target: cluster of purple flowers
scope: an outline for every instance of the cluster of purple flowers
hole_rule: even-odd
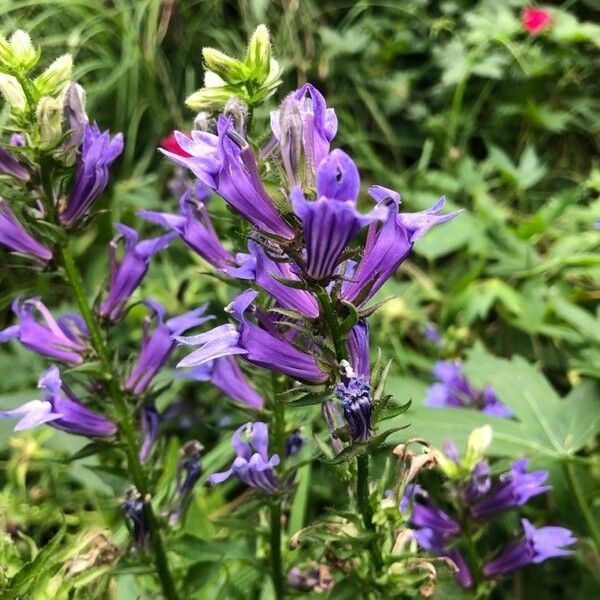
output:
[[[482,459],[476,462],[465,481],[452,482],[453,496],[461,506],[461,512],[469,517],[469,529],[474,530],[503,511],[522,506],[531,498],[544,493],[550,489],[545,483],[549,475],[547,471],[528,471],[529,462],[525,457],[512,462],[511,470],[493,479],[488,461]],[[461,540],[466,533],[464,520],[453,516],[437,506],[426,490],[417,484],[408,484],[400,504],[400,511],[410,515],[409,522],[413,528],[415,538],[421,547],[437,555],[449,558],[456,566],[456,579],[463,587],[468,588],[474,585],[473,565],[466,558]],[[523,539],[510,544],[505,550],[486,562],[482,569],[483,576],[491,578],[502,575],[532,563],[539,563],[549,558],[571,554],[565,547],[573,544],[576,540],[568,529],[560,527],[544,527],[537,529],[526,519],[522,519]],[[448,459],[458,465],[458,454],[451,443]]]
[[[428,388],[425,405],[429,407],[437,407],[474,408],[486,413],[497,417],[508,418],[513,417],[513,412],[501,402],[493,388],[487,386],[481,391],[474,389],[463,373],[461,363],[457,361],[438,361],[433,368],[432,372],[437,382]]]
[[[176,131],[172,144],[161,152],[177,165],[190,171],[204,186],[220,195],[249,224],[247,252],[234,253],[220,242],[206,208],[206,200],[193,190],[185,190],[181,198],[179,214],[142,211],[139,215],[169,230],[225,276],[246,281],[251,287],[236,297],[227,309],[235,322],[223,324],[196,336],[176,338],[182,344],[198,347],[177,365],[190,369],[189,377],[211,381],[231,399],[258,408],[264,401],[246,381],[237,361],[285,375],[306,385],[332,385],[346,421],[350,438],[355,442],[367,442],[372,432],[368,331],[363,320],[345,334],[348,357],[338,355],[334,361],[325,332],[324,298],[337,312],[350,302],[360,311],[407,258],[415,242],[433,226],[452,219],[457,213],[442,215],[443,198],[430,209],[419,213],[399,213],[400,197],[396,192],[376,185],[367,190],[375,204],[367,214],[357,209],[361,186],[359,172],[352,158],[340,149],[329,149],[337,130],[337,117],[318,90],[308,83],[286,98],[279,109],[271,114],[272,140],[260,155],[270,158],[277,148],[288,185],[287,198],[272,195],[262,182],[257,158],[245,137],[245,126],[222,113],[213,128],[195,129],[188,135]],[[273,469],[278,458],[266,455],[266,425],[257,423],[260,441],[241,442],[240,429],[233,435],[237,459],[230,470],[211,479],[213,483],[233,473],[248,484],[270,492],[279,488]],[[266,308],[257,301],[261,290],[271,300]],[[365,243],[354,245],[364,227],[367,231]]]

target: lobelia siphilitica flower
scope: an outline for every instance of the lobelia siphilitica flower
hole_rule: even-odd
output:
[[[560,527],[547,527],[535,528],[525,517],[521,520],[522,530],[517,533],[517,541],[508,539],[505,550],[498,551],[488,544],[486,533],[490,523],[508,511],[522,508],[529,500],[547,492],[551,487],[545,483],[550,473],[544,470],[530,471],[528,459],[522,458],[513,462],[508,471],[495,476],[484,454],[491,441],[492,429],[487,425],[471,433],[466,452],[462,458],[453,442],[447,442],[443,452],[436,452],[436,461],[444,480],[445,493],[440,503],[420,484],[410,483],[404,488],[399,506],[400,510],[407,518],[415,540],[420,547],[436,555],[449,559],[454,566],[456,579],[461,586],[468,588],[481,584],[482,580],[491,580],[533,563],[540,563],[550,558],[572,554],[569,548],[576,541],[570,530]]]

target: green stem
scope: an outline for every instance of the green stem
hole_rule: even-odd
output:
[[[281,497],[278,495],[273,497],[270,509],[271,514],[270,531],[270,554],[272,577],[276,600],[282,600],[284,597],[284,590],[283,567],[281,537],[282,537],[281,518],[282,514],[281,501]],[[277,398],[278,382],[277,375],[273,374],[272,377],[273,390],[272,421],[271,419],[273,447],[283,461],[285,454],[285,405]]]
[[[322,309],[324,317],[330,332],[336,355],[337,361],[348,360],[348,354],[345,342],[340,334],[340,330],[338,320],[330,297],[325,289],[319,287],[315,291]]]
[[[376,529],[373,520],[373,513],[369,498],[369,491],[368,487],[369,477],[369,455],[365,453],[357,457],[356,461],[357,467],[356,495],[358,508],[363,520],[364,528],[375,535]],[[382,568],[383,562],[376,539],[373,539],[370,543],[369,547],[372,563],[378,571]]]
[[[138,441],[135,428],[131,418],[131,414],[119,387],[118,381],[113,370],[107,347],[101,333],[99,324],[87,300],[82,280],[69,248],[68,240],[64,240],[60,246],[61,254],[66,276],[72,288],[79,308],[89,330],[92,344],[102,365],[108,390],[119,420],[119,430],[123,439],[130,475],[138,491],[144,499],[144,512],[150,531],[150,538],[155,564],[164,595],[167,600],[177,600],[178,596],[173,578],[170,572],[167,558],[160,532],[159,524],[150,502],[145,500],[149,494],[148,480],[138,456]]]
[[[598,550],[600,550],[600,529],[588,504],[578,479],[573,464],[566,462],[563,465],[563,470],[575,497],[580,510],[585,520],[590,533]]]

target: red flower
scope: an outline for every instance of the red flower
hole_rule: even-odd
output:
[[[552,25],[552,17],[549,10],[542,8],[525,8],[522,12],[522,23],[524,28],[531,34],[537,34],[544,30],[549,29]]]
[[[170,135],[164,138],[160,142],[160,147],[166,150],[179,155],[183,157],[190,157],[191,155],[181,148],[176,139],[174,132],[173,131]]]

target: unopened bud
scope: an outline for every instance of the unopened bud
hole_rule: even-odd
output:
[[[71,131],[70,137],[66,143],[69,148],[77,148],[81,143],[83,138],[84,126],[89,121],[85,110],[86,96],[85,92],[81,85],[75,82],[71,82],[65,93],[64,101],[63,114],[66,124]]]
[[[243,136],[245,137],[246,128],[246,124],[248,116],[248,107],[243,101],[236,97],[231,97],[226,103],[223,111],[224,115],[231,119],[234,129]]]
[[[188,107],[194,110],[213,110],[222,107],[232,95],[229,91],[223,88],[213,87],[215,88],[207,88],[205,87],[195,92],[188,97],[185,102]]]
[[[270,70],[271,50],[270,36],[267,28],[264,24],[260,24],[255,30],[250,39],[247,50],[246,59],[246,65],[251,74],[252,78],[262,83],[266,80],[269,75]]]
[[[485,425],[481,427],[474,429],[469,436],[467,444],[467,450],[464,461],[464,467],[470,470],[484,455],[487,449],[491,444],[493,436],[493,432],[490,425]]]
[[[280,149],[284,168],[288,182],[291,187],[301,185],[301,179],[300,175],[302,151],[303,118],[298,103],[292,96],[288,96],[282,104],[279,115],[280,133]]]
[[[36,114],[40,137],[40,149],[47,150],[54,148],[58,143],[62,136],[62,104],[58,99],[47,96],[43,96],[40,100],[37,107]]]
[[[10,44],[13,54],[13,67],[29,70],[34,66],[38,58],[38,54],[32,44],[29,34],[22,30],[16,30],[10,38]]]
[[[205,111],[200,111],[197,115],[194,120],[193,129],[198,131],[212,133],[216,133],[216,123],[214,118],[211,118],[210,113]]]
[[[214,48],[206,47],[202,51],[204,61],[207,69],[211,71],[223,79],[226,83],[233,84],[244,82],[248,79],[249,72],[246,66],[241,61],[237,60]]]
[[[73,60],[71,54],[64,54],[56,59],[45,71],[34,80],[34,84],[41,95],[56,95],[62,90],[71,77],[73,66]]]
[[[0,73],[0,91],[5,97],[10,106],[21,111],[25,110],[27,104],[27,100],[24,91],[20,84],[14,76],[3,73]]]

